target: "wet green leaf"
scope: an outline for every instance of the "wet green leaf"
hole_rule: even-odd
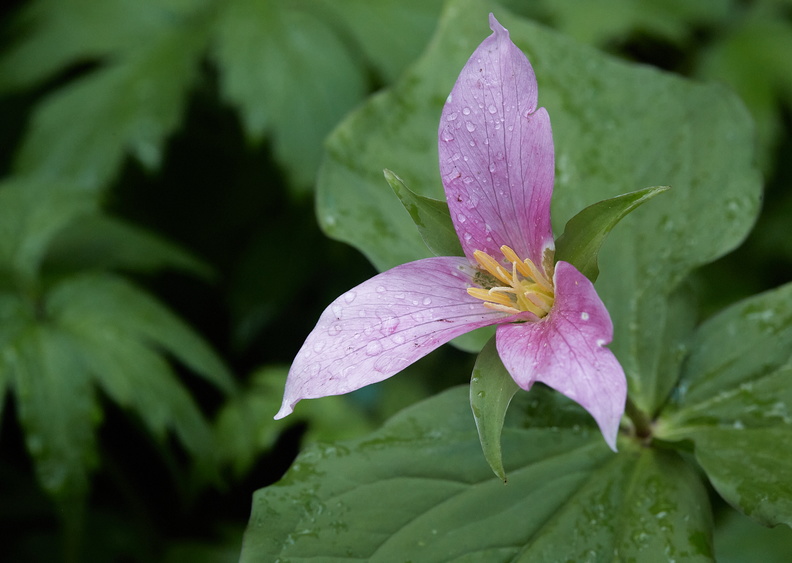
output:
[[[657,435],[666,440],[692,440],[695,454],[714,486],[727,501],[745,513],[768,525],[784,523],[792,526],[792,452],[780,445],[792,440],[792,348],[792,283],[748,299],[714,316],[701,326],[691,344],[691,353],[684,367],[677,394],[658,422]]]
[[[422,196],[410,190],[398,176],[386,169],[384,173],[387,181],[397,196],[415,224],[426,246],[437,256],[465,256],[460,241],[452,223],[446,202]]]
[[[479,355],[473,370],[470,388],[470,402],[483,452],[488,463],[497,476],[506,482],[507,478],[503,466],[501,448],[501,432],[508,407],[519,387],[503,365],[497,352],[494,338],[491,338]]]
[[[583,208],[639,186],[670,185],[674,189],[621,221],[618,231],[600,251],[597,289],[614,320],[615,332],[612,348],[626,369],[631,395],[640,409],[653,413],[664,403],[673,385],[691,325],[690,295],[684,281],[691,271],[731,250],[745,238],[758,212],[761,182],[753,161],[751,120],[738,99],[722,87],[696,83],[651,68],[618,61],[509,14],[495,4],[474,0],[450,1],[428,50],[393,88],[373,97],[331,133],[317,189],[318,217],[327,234],[358,247],[380,270],[430,255],[407,214],[401,213],[380,176],[382,168],[396,169],[409,187],[421,196],[443,198],[437,160],[437,128],[441,109],[462,66],[478,44],[491,33],[487,26],[487,13],[491,10],[510,31],[512,39],[528,55],[537,74],[540,104],[548,109],[553,125],[557,173],[553,207],[554,224],[558,228]]]
[[[628,214],[650,199],[668,189],[668,187],[652,187],[625,194],[596,203],[582,210],[568,221],[562,234],[556,241],[556,250],[555,259],[569,262],[593,282],[597,279],[599,272],[597,259],[600,248],[610,231]]]
[[[316,445],[303,452],[280,482],[256,493],[251,518],[243,543],[242,561],[306,561],[319,558],[377,561],[432,561],[610,560],[616,552],[628,559],[646,560],[659,554],[676,560],[711,561],[711,523],[706,492],[694,470],[673,452],[653,450],[622,441],[619,455],[609,451],[595,427],[588,425],[531,427],[531,393],[518,393],[503,432],[508,484],[496,479],[481,456],[478,437],[467,406],[467,388],[455,388],[406,410],[389,421],[382,429],[361,439],[329,445]]]

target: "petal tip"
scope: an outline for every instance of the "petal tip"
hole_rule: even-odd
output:
[[[284,401],[284,402],[277,414],[273,417],[276,421],[284,418],[289,415],[293,412],[293,404],[291,405]]]

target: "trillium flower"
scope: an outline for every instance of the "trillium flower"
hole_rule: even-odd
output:
[[[554,260],[554,241],[551,227],[550,206],[554,180],[554,152],[549,116],[544,108],[537,109],[537,86],[534,72],[525,55],[511,42],[508,31],[490,14],[490,26],[494,33],[481,43],[463,69],[443,109],[439,131],[440,169],[450,214],[465,256],[434,257],[401,265],[368,279],[330,304],[296,356],[288,376],[282,406],[275,419],[289,415],[299,400],[346,393],[390,377],[446,342],[480,327],[497,325],[496,345],[501,361],[519,387],[528,390],[539,380],[583,406],[595,419],[608,445],[614,449],[626,398],[626,379],[620,364],[606,345],[612,341],[613,324],[592,283],[570,263]]]

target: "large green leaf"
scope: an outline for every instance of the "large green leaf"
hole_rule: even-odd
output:
[[[600,253],[600,274],[596,288],[610,310],[616,330],[612,348],[626,369],[632,398],[643,411],[655,412],[671,390],[690,322],[689,297],[678,287],[692,269],[716,258],[738,245],[750,228],[758,210],[761,178],[752,163],[751,121],[738,99],[719,86],[696,84],[645,66],[631,65],[600,54],[479,0],[455,0],[448,4],[437,33],[426,53],[392,89],[376,96],[342,123],[328,139],[327,156],[320,173],[317,198],[319,220],[328,234],[358,247],[380,270],[429,255],[409,217],[381,178],[382,168],[398,170],[405,183],[422,196],[443,197],[437,162],[437,126],[442,106],[462,66],[478,44],[488,35],[487,12],[493,9],[517,45],[528,54],[538,78],[541,105],[547,107],[553,123],[557,173],[553,210],[556,228],[589,204],[649,185],[671,185],[672,190],[626,217]]]
[[[295,186],[303,189],[313,185],[321,154],[323,139],[342,116],[361,100],[365,92],[364,73],[343,41],[321,15],[310,9],[312,4],[283,1],[232,0],[224,2],[218,22],[215,56],[219,66],[223,95],[232,103],[240,107],[247,132],[252,138],[260,138],[266,133],[272,135],[275,154],[285,167]]]
[[[731,307],[707,321],[697,332],[691,346],[691,355],[685,364],[678,392],[669,408],[664,410],[658,423],[657,435],[666,440],[692,440],[697,458],[715,487],[725,499],[745,513],[769,525],[784,523],[792,526],[792,450],[783,446],[792,440],[792,290],[792,283],[777,289],[748,299]]]
[[[624,441],[619,454],[610,452],[594,426],[569,424],[576,418],[554,415],[555,426],[533,426],[531,394],[518,394],[503,434],[509,480],[507,485],[495,477],[481,456],[476,430],[467,407],[467,388],[455,388],[400,413],[378,432],[358,440],[308,448],[279,483],[256,493],[250,523],[244,539],[242,561],[364,560],[369,561],[515,561],[612,560],[614,556],[626,560],[646,560],[659,554],[676,560],[701,561],[711,560],[710,516],[706,492],[694,471],[672,452],[649,449]]]
[[[127,153],[131,153],[146,167],[155,168],[161,163],[163,141],[176,128],[182,117],[187,90],[192,86],[208,36],[207,20],[200,17],[188,19],[191,25],[175,26],[121,59],[72,82],[49,95],[36,109],[16,160],[16,171],[24,173],[34,173],[49,179],[67,179],[87,188],[98,189],[114,178]]]

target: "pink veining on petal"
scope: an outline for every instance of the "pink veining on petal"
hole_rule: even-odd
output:
[[[390,377],[451,339],[477,328],[512,319],[508,314],[491,310],[467,293],[475,271],[464,257],[440,257],[425,259],[395,267],[364,282],[335,300],[324,312],[296,356],[289,373],[282,406],[275,418],[280,419],[290,414],[298,400],[346,393]]]
[[[510,40],[508,31],[491,14],[490,25],[494,33],[482,42],[465,65],[444,107],[439,128],[439,151],[441,175],[452,219],[467,257],[471,260],[476,249],[498,257],[500,245],[508,245],[520,255],[541,265],[544,249],[554,247],[549,213],[554,177],[554,150],[549,117],[544,108],[537,109],[537,85],[533,69],[525,56]]]
[[[609,314],[590,281],[569,263],[561,261],[556,264],[555,277],[555,304],[549,315],[539,322],[503,325],[498,328],[496,339],[498,352],[506,368],[521,388],[528,390],[535,381],[541,381],[580,404],[593,416],[609,446],[615,451],[617,435],[626,400],[626,380],[622,367],[611,351],[604,346],[612,340],[613,328]]]

